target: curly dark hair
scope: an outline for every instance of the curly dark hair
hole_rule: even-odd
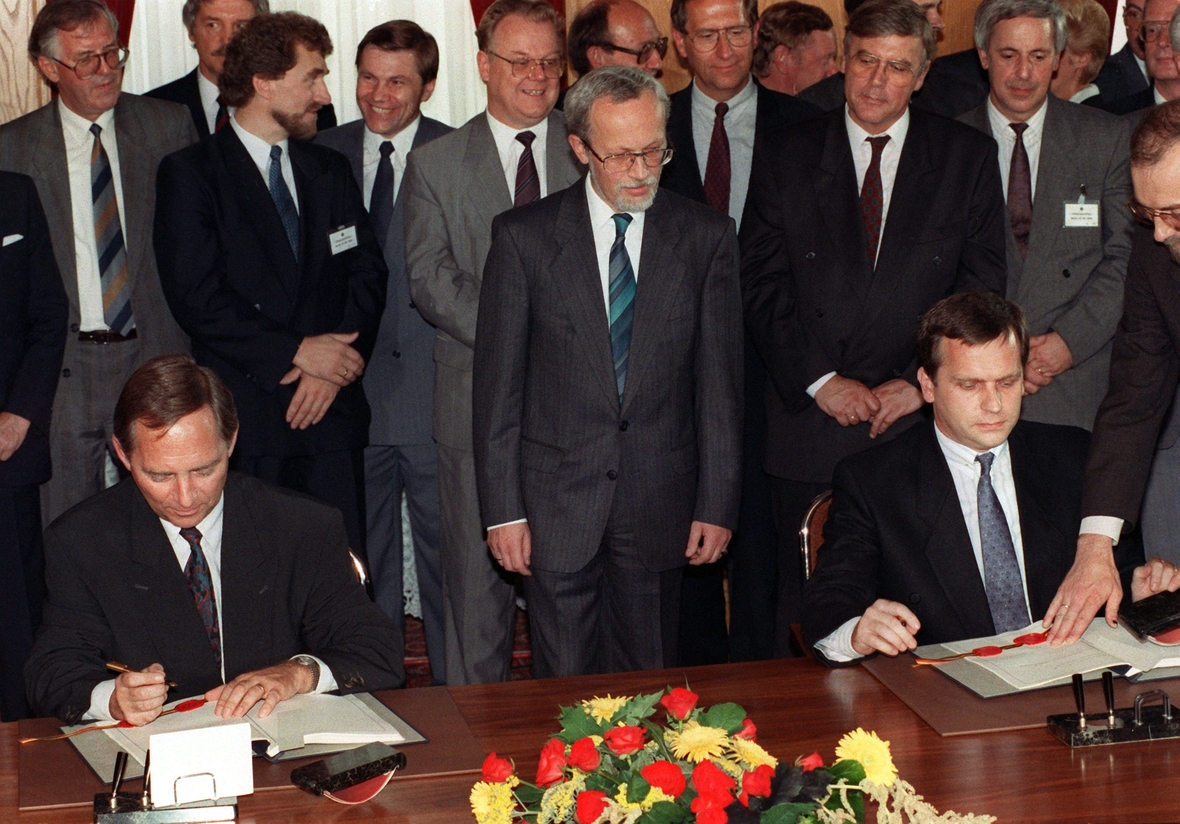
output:
[[[327,58],[332,53],[333,47],[328,31],[318,20],[295,12],[258,15],[249,21],[227,46],[224,67],[218,83],[222,100],[227,106],[241,107],[254,97],[253,77],[258,76],[268,79],[279,79],[297,64],[296,43]]]

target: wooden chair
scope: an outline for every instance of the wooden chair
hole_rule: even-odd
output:
[[[805,581],[809,579],[816,565],[818,551],[824,540],[823,533],[832,499],[832,490],[827,490],[816,497],[806,512],[799,531],[799,538]]]

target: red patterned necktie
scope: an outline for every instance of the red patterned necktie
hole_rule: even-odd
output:
[[[221,661],[220,634],[215,599],[210,570],[200,543],[202,536],[196,526],[180,529],[180,534],[189,544],[191,553],[184,570],[193,599],[203,623],[219,670]]]
[[[518,164],[514,197],[514,208],[540,199],[541,193],[538,174],[531,147],[536,135],[530,131],[518,133],[515,139],[523,145],[524,149],[519,159]]]
[[[872,157],[864,178],[860,195],[861,214],[865,229],[869,264],[874,268],[877,254],[883,217],[883,188],[880,169],[880,164],[883,148],[890,139],[889,135],[866,138],[872,147]]]
[[[724,123],[724,118],[728,110],[727,103],[717,103],[715,109],[716,113],[706,165],[706,171],[703,183],[707,205],[725,214],[729,213],[731,173],[730,145]]]
[[[219,102],[219,106],[215,118],[214,133],[218,132],[228,124],[229,118],[229,114],[225,105]]]
[[[1009,123],[1016,136],[1009,173],[1007,203],[1007,208],[1010,224],[1022,260],[1026,256],[1032,217],[1032,200],[1030,162],[1023,140],[1023,133],[1028,127],[1028,123]]]

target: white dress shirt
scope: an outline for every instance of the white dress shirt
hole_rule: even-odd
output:
[[[1095,83],[1091,83],[1084,87],[1076,93],[1070,98],[1070,102],[1082,104],[1085,100],[1098,95],[1102,92]]]
[[[386,138],[373,132],[366,127],[364,131],[362,160],[363,168],[363,194],[365,207],[369,209],[377,167],[381,158],[380,151],[381,144],[388,140],[392,141],[393,151],[390,157],[394,174],[393,199],[396,200],[404,175],[407,157],[412,148],[421,120],[420,116],[399,132],[392,138]]]
[[[523,144],[516,139],[516,135],[525,131],[531,131],[535,136],[531,146],[540,186],[540,196],[544,198],[548,194],[546,173],[547,157],[547,116],[535,125],[526,129],[515,129],[499,121],[487,111],[487,118],[501,163],[511,201],[515,192],[518,164],[524,149]]]
[[[215,133],[217,116],[219,108],[219,90],[217,85],[205,77],[198,67],[197,73],[198,87],[202,108],[210,134]]]
[[[264,184],[269,188],[269,175],[271,160],[270,154],[272,144],[253,134],[240,125],[235,118],[231,116],[230,124],[246,149],[262,176]],[[285,139],[277,144],[282,149],[281,160],[281,172],[295,205],[297,212],[299,211],[299,201],[298,194],[289,153],[289,140]]]
[[[992,134],[998,145],[998,158],[1004,196],[1007,199],[1010,168],[1016,140],[1015,132],[1011,127],[1011,121],[998,111],[989,95],[987,106],[987,111]],[[1048,104],[1046,99],[1037,111],[1026,122],[1028,127],[1023,134],[1023,141],[1029,162],[1032,202],[1035,203],[1039,158]]]
[[[727,101],[729,108],[723,120],[730,148],[730,187],[729,214],[739,228],[748,192],[757,115],[757,86],[751,78],[740,92]],[[698,166],[703,184],[707,171],[707,164],[716,114],[717,102],[702,92],[694,80],[691,93],[692,131]]]
[[[935,430],[937,439],[951,473],[981,578],[985,580],[978,508],[978,486],[982,468],[977,458],[980,453],[945,436],[936,425]],[[990,473],[993,486],[1005,515],[1014,546],[1025,596],[1025,603],[1028,608],[1027,581],[1018,507],[1008,441],[990,451],[996,456]],[[846,662],[862,657],[853,649],[851,641],[856,624],[860,620],[859,616],[849,620],[815,645],[831,661]]]
[[[908,107],[899,119],[881,134],[891,137],[883,148],[880,159],[880,171],[882,187],[882,216],[877,253],[879,257],[881,245],[880,241],[884,236],[892,193],[896,180],[897,171],[910,120]],[[872,158],[872,145],[867,139],[881,135],[871,135],[852,120],[846,103],[845,110],[845,123],[854,163],[858,198]],[[838,372],[832,371],[822,376],[807,387],[806,391],[812,398]]]
[[[72,217],[81,331],[107,330],[103,305],[103,296],[96,241],[91,184],[91,157],[95,136],[89,131],[92,122],[74,113],[59,99],[58,104],[66,152]],[[114,112],[113,108],[101,114],[94,122],[101,127],[101,141],[111,168],[125,248],[128,242]]]
[[[215,507],[196,527],[201,534],[200,545],[208,566],[212,583],[223,655],[221,661],[221,679],[225,682],[225,657],[224,652],[227,642],[232,645],[233,639],[226,636],[222,615],[221,557],[224,505],[224,492]],[[92,690],[90,707],[83,719],[89,720],[108,721],[114,720],[109,711],[109,703],[115,687],[115,678],[98,683]],[[158,520],[163,528],[182,571],[186,568],[192,549],[187,540],[180,535],[181,528],[162,518]],[[323,661],[316,658],[320,665],[320,676],[312,692],[321,693],[337,689],[337,684],[333,674]]]

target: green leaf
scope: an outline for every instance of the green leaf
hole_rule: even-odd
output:
[[[639,721],[652,715],[655,707],[662,696],[663,692],[636,695],[620,710],[620,719],[630,725],[637,725]]]
[[[637,820],[636,824],[680,824],[689,818],[689,810],[672,802],[662,801],[654,804],[650,811],[644,814]]]
[[[634,774],[628,784],[627,799],[628,803],[639,803],[646,799],[651,787],[650,783],[639,774]]]
[[[846,759],[837,762],[830,767],[826,768],[836,780],[842,779],[851,784],[860,783],[865,777],[865,771],[863,766],[858,761]]]
[[[763,813],[760,819],[760,824],[796,824],[801,817],[814,812],[818,805],[810,803],[782,803],[774,806]]]
[[[572,743],[584,737],[591,735],[600,735],[608,726],[595,720],[583,710],[581,705],[561,708],[561,717],[562,731],[555,736],[567,743]]]
[[[744,719],[748,717],[745,710],[740,706],[734,703],[724,703],[712,706],[699,717],[699,723],[705,726],[715,727],[725,729],[730,735],[742,729]]]
[[[597,773],[587,774],[586,781],[586,789],[601,791],[612,797],[617,790],[619,781],[612,780]]]
[[[513,790],[518,799],[527,805],[538,803],[542,797],[544,791],[534,786],[525,784],[521,784]]]

